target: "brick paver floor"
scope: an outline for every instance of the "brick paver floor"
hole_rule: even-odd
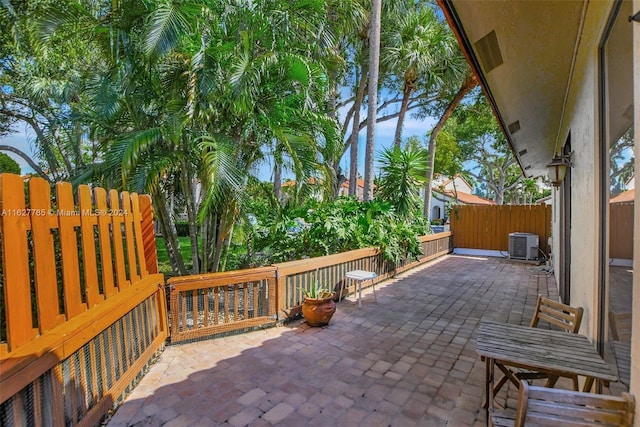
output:
[[[371,291],[364,294],[362,308],[358,310],[356,297],[340,302],[329,327],[310,328],[301,320],[279,327],[228,337],[168,347],[110,420],[109,427],[132,426],[422,426],[485,426],[483,404],[484,366],[475,351],[475,339],[480,320],[486,318],[513,323],[528,323],[532,315],[537,294],[558,298],[554,280],[540,267],[502,259],[448,255],[377,285],[377,304]]]

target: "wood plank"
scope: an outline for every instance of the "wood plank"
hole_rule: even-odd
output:
[[[65,316],[60,313],[55,248],[52,230],[57,230],[58,226],[57,216],[52,213],[51,209],[50,184],[42,178],[30,178],[29,187],[30,207],[38,214],[33,216],[31,224],[34,249],[33,253],[36,291],[36,297],[38,308],[38,321],[41,334],[65,321]]]
[[[95,228],[98,222],[97,216],[93,208],[92,203],[91,191],[88,185],[80,185],[78,188],[78,195],[80,211],[81,236],[83,260],[85,290],[88,306],[92,307],[100,302],[104,301],[104,296],[100,294],[98,278],[95,232]]]
[[[128,277],[130,281],[135,282],[140,280],[140,276],[138,266],[138,262],[136,258],[135,237],[133,227],[133,219],[130,194],[124,190],[121,194],[121,200],[122,208],[118,212],[114,212],[113,215],[121,215],[124,226],[124,230],[126,249],[128,272]],[[142,258],[139,262],[142,263]]]
[[[29,254],[27,238],[27,231],[31,229],[30,220],[25,204],[23,181],[19,176],[5,173],[0,175],[0,221],[2,225],[0,231],[3,235],[2,241],[4,284],[4,293],[5,301],[11,301],[11,304],[6,304],[7,339],[10,352],[30,341],[35,335],[33,330],[31,296],[30,287],[24,285],[30,283],[30,274],[28,262]]]
[[[117,293],[117,289],[115,285],[114,276],[112,252],[112,243],[110,235],[111,219],[108,214],[107,197],[106,190],[98,187],[94,189],[94,197],[97,215],[98,225],[98,238],[100,250],[100,254],[102,273],[102,279],[104,296],[107,298]]]
[[[137,263],[140,274],[141,277],[145,277],[149,274],[148,272],[144,244],[144,238],[142,230],[143,218],[140,209],[140,196],[136,193],[131,193],[131,207],[133,218],[133,222]],[[149,243],[155,247],[155,234],[152,230],[151,234],[152,242]]]
[[[115,269],[118,289],[121,291],[125,288],[130,286],[131,282],[127,278],[125,264],[123,240],[123,217],[119,215],[112,215],[112,212],[118,212],[122,209],[120,205],[120,196],[116,190],[111,190],[109,193],[109,208],[108,212],[111,223],[113,249]]]
[[[59,232],[61,247],[63,274],[64,302],[67,319],[70,319],[86,311],[87,307],[83,301],[80,277],[80,273],[77,232],[76,228],[80,228],[80,216],[75,206],[72,187],[70,183],[66,182],[60,182],[56,184],[56,196],[58,207],[58,212]]]
[[[157,251],[155,237],[155,232],[153,216],[153,212],[151,198],[149,195],[141,195],[138,199],[140,208],[141,218],[140,227],[141,225],[142,241],[144,252],[144,256],[146,269],[149,274],[153,274],[158,273],[157,258]]]

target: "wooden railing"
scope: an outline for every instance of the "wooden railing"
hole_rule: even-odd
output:
[[[153,237],[146,239],[141,227],[152,222],[149,200],[147,196],[80,186],[75,195],[70,183],[56,183],[54,198],[49,183],[39,178],[32,178],[26,183],[17,175],[0,174],[0,238],[2,249],[0,276],[2,287],[0,308],[0,425],[95,425],[143,369],[156,351],[163,346],[167,335],[166,304],[162,275],[149,273],[158,269],[145,256],[155,244]]]
[[[302,289],[308,289],[314,279],[337,291],[344,284],[346,293],[355,291],[353,283],[343,283],[347,271],[358,269],[374,271],[378,274],[374,284],[399,272],[452,251],[452,232],[447,232],[420,237],[423,254],[418,260],[402,262],[399,266],[385,260],[378,249],[368,248],[332,255],[283,263],[256,269],[169,278],[170,298],[171,342],[180,342],[253,327],[273,324],[298,314],[302,300]]]
[[[352,281],[345,281],[346,272],[352,270],[365,270],[377,273],[378,277],[372,281],[364,282],[365,287],[382,281],[400,272],[453,251],[451,231],[435,234],[420,237],[423,255],[414,261],[406,260],[397,265],[384,259],[383,255],[378,249],[372,248],[361,249],[338,254],[288,262],[274,265],[278,272],[278,315],[286,317],[291,317],[298,314],[302,300],[302,289],[308,289],[314,280],[338,292],[344,284],[345,293],[355,292],[356,284]]]
[[[260,268],[208,274],[177,277],[169,279],[170,299],[171,339],[172,343],[200,338],[221,333],[276,323],[276,269],[272,267]]]

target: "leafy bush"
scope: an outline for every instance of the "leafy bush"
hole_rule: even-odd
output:
[[[398,263],[405,259],[416,259],[421,253],[421,246],[418,237],[430,233],[430,227],[419,212],[403,217],[399,216],[389,202],[374,201],[361,203],[353,198],[343,197],[327,203],[312,200],[302,206],[283,210],[276,219],[267,215],[257,218],[253,231],[256,251],[268,254],[271,262],[281,262],[303,258],[328,255],[366,247],[377,247],[381,249],[385,257],[391,261]]]

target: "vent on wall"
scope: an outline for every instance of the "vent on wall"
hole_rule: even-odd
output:
[[[509,259],[532,260],[538,260],[538,252],[539,240],[538,235],[530,233],[515,232],[509,234]]]
[[[477,51],[485,73],[489,72],[504,62],[503,60],[495,30],[492,31],[480,39],[474,44]]]

